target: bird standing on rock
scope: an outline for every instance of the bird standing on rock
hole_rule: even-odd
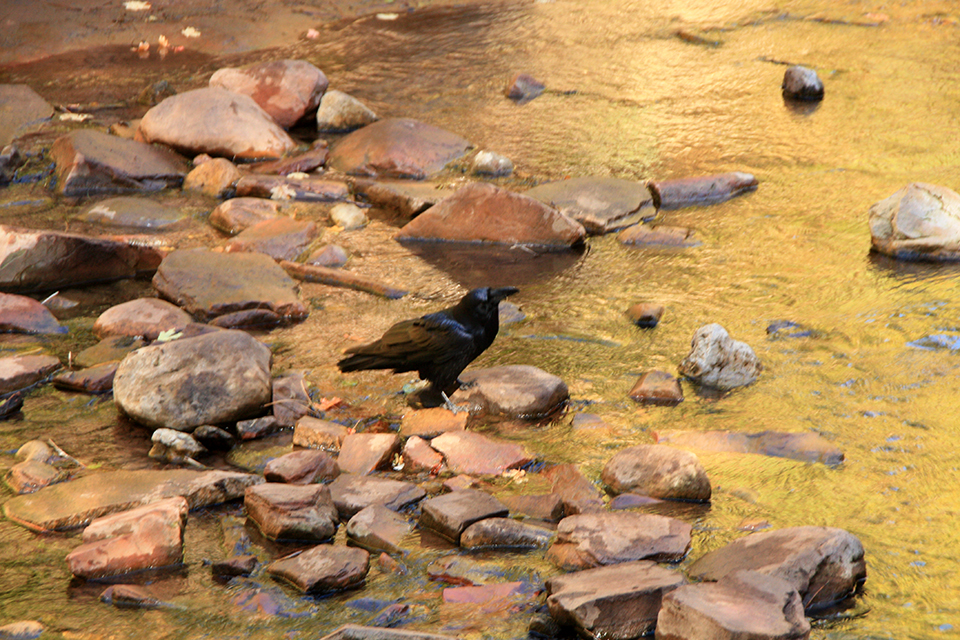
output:
[[[377,369],[392,369],[394,373],[417,371],[420,378],[430,382],[430,386],[421,396],[424,406],[450,405],[449,396],[463,384],[457,377],[469,364],[492,344],[499,330],[499,302],[519,290],[514,287],[492,288],[485,287],[471,290],[454,306],[419,318],[403,321],[394,325],[378,340],[369,344],[350,348],[345,351],[347,356],[337,363],[341,372]]]

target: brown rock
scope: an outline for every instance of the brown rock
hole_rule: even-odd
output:
[[[392,463],[394,456],[398,454],[401,446],[399,437],[395,434],[352,433],[344,437],[338,458],[338,465],[343,472],[365,475],[379,469],[388,468]]]
[[[319,481],[336,479],[340,472],[335,460],[325,452],[314,450],[301,450],[292,452],[269,461],[264,469],[264,476],[267,481],[292,484],[309,484]]]
[[[307,391],[308,384],[302,373],[294,372],[274,378],[272,386],[273,394],[273,413],[279,424],[284,428],[291,428],[295,426],[298,420],[309,413],[311,401]]]
[[[458,378],[469,386],[459,389],[451,398],[452,402],[470,405],[479,405],[486,413],[525,419],[535,419],[553,415],[562,410],[569,398],[569,389],[563,380],[536,367],[525,365],[507,365],[496,367],[468,370]]]
[[[797,65],[792,65],[785,71],[782,83],[782,93],[784,97],[789,99],[817,101],[822,100],[824,95],[824,89],[823,84],[815,70],[810,68]]]
[[[61,363],[56,357],[48,355],[23,355],[0,358],[0,394],[4,394],[30,387],[45,379],[52,373],[61,368]]]
[[[599,235],[637,223],[642,219],[655,217],[656,213],[650,192],[644,184],[633,181],[606,177],[579,177],[539,185],[524,193],[557,209],[562,213],[582,224],[589,235]]]
[[[333,146],[327,165],[343,173],[365,176],[422,179],[443,169],[446,164],[464,155],[470,146],[468,141],[448,131],[410,119],[396,119],[392,118],[373,123],[349,134]]]
[[[364,104],[352,96],[337,90],[330,90],[325,93],[321,99],[316,115],[317,119],[317,130],[321,132],[347,132],[373,123],[378,120],[378,116]]]
[[[462,533],[460,539],[460,545],[464,548],[509,547],[521,547],[544,548],[549,546],[555,534],[552,530],[542,527],[517,521],[509,518],[486,518],[468,526]]]
[[[314,177],[300,177],[260,174],[246,174],[238,181],[236,187],[236,196],[268,198],[284,201],[329,202],[347,200],[349,196],[348,186],[343,182]]]
[[[665,310],[663,305],[651,303],[637,303],[628,308],[626,314],[634,324],[642,327],[649,328],[655,327],[659,322]]]
[[[325,485],[299,485],[272,483],[267,483],[248,488],[245,493],[244,502],[248,517],[255,522],[266,537],[272,539],[322,541],[331,538],[336,532],[338,520],[337,510],[333,503],[329,488]]]
[[[283,428],[273,415],[246,420],[238,421],[235,426],[238,437],[244,441],[262,438],[279,432]]]
[[[557,522],[564,517],[564,506],[563,501],[559,495],[555,493],[550,494],[505,496],[501,497],[501,501],[509,508],[511,514],[525,516],[531,518],[548,522]]]
[[[51,118],[54,114],[54,108],[30,87],[23,84],[2,84],[0,88],[0,148],[5,147],[17,138],[35,128],[40,123]]]
[[[214,227],[233,236],[258,222],[275,218],[279,215],[280,202],[263,198],[237,197],[226,201],[217,206],[210,214],[209,221]]]
[[[322,544],[308,549],[297,555],[278,560],[268,565],[265,571],[275,577],[287,581],[305,593],[315,595],[355,588],[362,585],[369,569],[369,553],[363,549]]]
[[[349,474],[342,474],[330,484],[331,495],[342,520],[348,520],[365,508],[374,504],[380,504],[392,510],[397,511],[420,500],[426,495],[424,490],[412,483],[373,476],[361,476]]]
[[[616,494],[629,492],[642,494],[661,499],[697,501],[709,501],[711,494],[711,486],[705,470],[694,454],[662,445],[635,445],[621,450],[608,461],[601,474],[601,479],[611,493]]]
[[[443,454],[448,468],[455,473],[462,473],[476,475],[498,475],[509,469],[516,469],[532,461],[533,457],[521,444],[499,442],[475,432],[457,431],[446,433],[433,439],[431,443],[431,447]]]
[[[434,475],[438,475],[446,470],[443,456],[429,445],[427,441],[417,436],[410,436],[404,444],[402,454],[404,465],[404,471],[408,473],[415,473],[426,472]]]
[[[443,407],[436,407],[406,413],[402,419],[399,432],[402,437],[415,436],[430,439],[447,432],[465,430],[469,414],[465,412],[455,413]]]
[[[266,254],[276,260],[294,260],[304,251],[317,236],[318,230],[316,223],[312,221],[301,221],[283,216],[254,223],[229,241],[225,248],[227,252],[258,252]]]
[[[307,416],[299,418],[295,426],[293,438],[293,444],[296,446],[334,450],[339,450],[343,441],[350,430],[340,424]]]
[[[546,470],[545,475],[552,480],[552,491],[562,499],[563,511],[566,515],[602,511],[604,507],[602,492],[591,482],[583,476],[576,465],[568,463],[553,466]]]
[[[52,384],[59,389],[82,392],[92,394],[100,394],[110,392],[113,387],[113,382],[119,363],[115,361],[80,370],[61,372],[53,377]]]
[[[519,595],[523,594],[524,582],[514,582],[474,586],[444,588],[443,593],[443,601],[449,603],[484,605],[499,609],[506,608]]]
[[[56,140],[50,150],[51,157],[56,164],[57,191],[67,197],[88,196],[98,194],[150,192],[180,186],[186,173],[186,166],[182,158],[167,150],[131,140],[126,140],[91,129],[76,130]]]
[[[542,94],[545,89],[545,85],[528,74],[518,73],[508,82],[505,91],[505,95],[511,99],[521,103],[532,100]]]
[[[155,298],[139,298],[110,307],[99,316],[93,326],[94,334],[101,340],[111,336],[142,337],[149,341],[155,341],[162,332],[170,331],[181,332],[192,320],[191,316],[180,308],[166,301]]]
[[[161,204],[144,197],[121,196],[102,200],[89,207],[79,218],[85,221],[107,227],[116,227],[148,231],[167,229],[182,226],[180,223],[185,220],[185,216],[178,208]]]
[[[136,585],[119,584],[110,586],[102,592],[99,599],[106,604],[110,604],[118,608],[154,609],[166,606],[162,601],[155,597],[150,590]]]
[[[676,519],[657,515],[618,512],[614,513],[597,513],[568,516],[559,522],[556,547],[563,544],[575,544],[581,568],[586,568],[644,559],[671,562],[681,560],[690,548],[691,525]]]
[[[254,164],[247,167],[252,172],[263,174],[275,174],[285,176],[294,173],[309,173],[325,165],[329,152],[325,140],[315,141],[313,147],[306,152],[292,156],[273,161]]]
[[[215,158],[197,166],[185,177],[182,188],[186,191],[198,191],[212,197],[220,197],[227,193],[240,179],[242,175],[236,165],[224,158]]]
[[[654,201],[660,209],[676,209],[688,206],[715,204],[756,189],[759,183],[753,175],[741,172],[731,172],[722,174],[649,182],[648,186],[654,196]]]
[[[315,251],[309,255],[305,261],[305,264],[330,268],[339,268],[345,265],[348,259],[348,255],[344,249],[338,245],[327,245]]]
[[[304,60],[276,60],[255,63],[238,68],[221,68],[212,75],[209,82],[211,87],[221,87],[230,91],[249,96],[282,127],[289,128],[317,108],[329,83],[322,71]]]
[[[494,497],[482,491],[467,489],[438,496],[425,501],[421,506],[420,525],[436,532],[459,545],[461,533],[473,523],[486,518],[508,516],[508,509]]]
[[[408,180],[373,180],[356,178],[352,180],[351,185],[357,197],[377,207],[395,212],[400,218],[409,220],[435,205],[454,192],[443,188],[443,184],[436,182],[412,182]]]
[[[392,510],[380,504],[373,504],[356,513],[347,523],[346,530],[348,538],[354,543],[370,551],[383,551],[396,554],[412,547],[410,537],[414,530],[413,524],[404,517]]]
[[[0,293],[0,332],[8,332],[32,334],[50,334],[67,333],[67,328],[61,325],[47,308],[39,302],[29,297],[11,294]]]
[[[465,186],[438,204],[425,211],[402,228],[395,236],[399,241],[438,240],[457,242],[481,242],[512,245],[521,244],[560,249],[583,245],[585,232],[581,225],[552,208],[530,197],[510,192],[488,183],[476,183]]]
[[[687,228],[663,225],[655,226],[643,223],[626,228],[618,234],[618,239],[621,243],[636,246],[659,248],[685,248],[698,246],[702,244],[695,236],[693,230]]]
[[[643,404],[673,406],[683,401],[683,393],[678,380],[668,373],[662,371],[654,370],[645,372],[638,380],[628,394],[632,399]]]
[[[4,478],[7,485],[17,494],[33,493],[47,486],[67,479],[68,475],[50,464],[36,460],[28,460],[14,464]]]

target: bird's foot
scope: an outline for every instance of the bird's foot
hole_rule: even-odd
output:
[[[452,402],[445,392],[440,392],[444,400],[443,406],[450,411],[455,414],[462,412],[466,412],[469,413],[470,409],[470,405],[458,405]]]

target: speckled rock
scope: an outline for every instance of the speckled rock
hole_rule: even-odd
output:
[[[705,470],[694,454],[662,445],[637,445],[620,450],[605,465],[601,477],[610,492],[614,494],[627,493],[637,493],[661,499],[696,501],[709,501],[711,494],[711,486]]]
[[[750,346],[743,342],[733,340],[722,326],[714,323],[700,327],[694,334],[691,343],[691,351],[679,366],[679,373],[700,384],[722,390],[727,390],[751,384],[758,378],[763,368],[762,364]]]

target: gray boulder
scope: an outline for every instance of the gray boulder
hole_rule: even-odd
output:
[[[375,113],[356,98],[338,90],[331,90],[326,92],[320,100],[319,107],[316,114],[318,132],[347,132],[371,124],[379,119]]]
[[[679,373],[700,384],[722,390],[728,390],[754,383],[763,369],[761,362],[749,345],[732,339],[722,326],[714,323],[701,327],[695,332],[691,342],[691,351],[679,366]]]
[[[636,493],[656,498],[704,502],[711,499],[711,486],[705,470],[697,457],[691,453],[662,445],[636,445],[617,452],[606,464],[601,475],[603,482],[614,495],[624,493]]]
[[[528,365],[508,365],[468,371],[461,374],[459,379],[470,386],[458,390],[451,398],[452,402],[478,406],[489,414],[521,418],[534,419],[554,414],[562,409],[569,397],[569,390],[563,380],[536,367]]]
[[[650,192],[645,184],[622,179],[603,177],[579,177],[540,185],[524,193],[558,209],[562,213],[581,223],[590,235],[601,235],[634,224],[645,217],[656,217],[656,212]]]
[[[887,198],[871,205],[868,216],[873,250],[899,259],[910,260],[960,260],[960,194],[945,187],[924,183],[911,183]]]

